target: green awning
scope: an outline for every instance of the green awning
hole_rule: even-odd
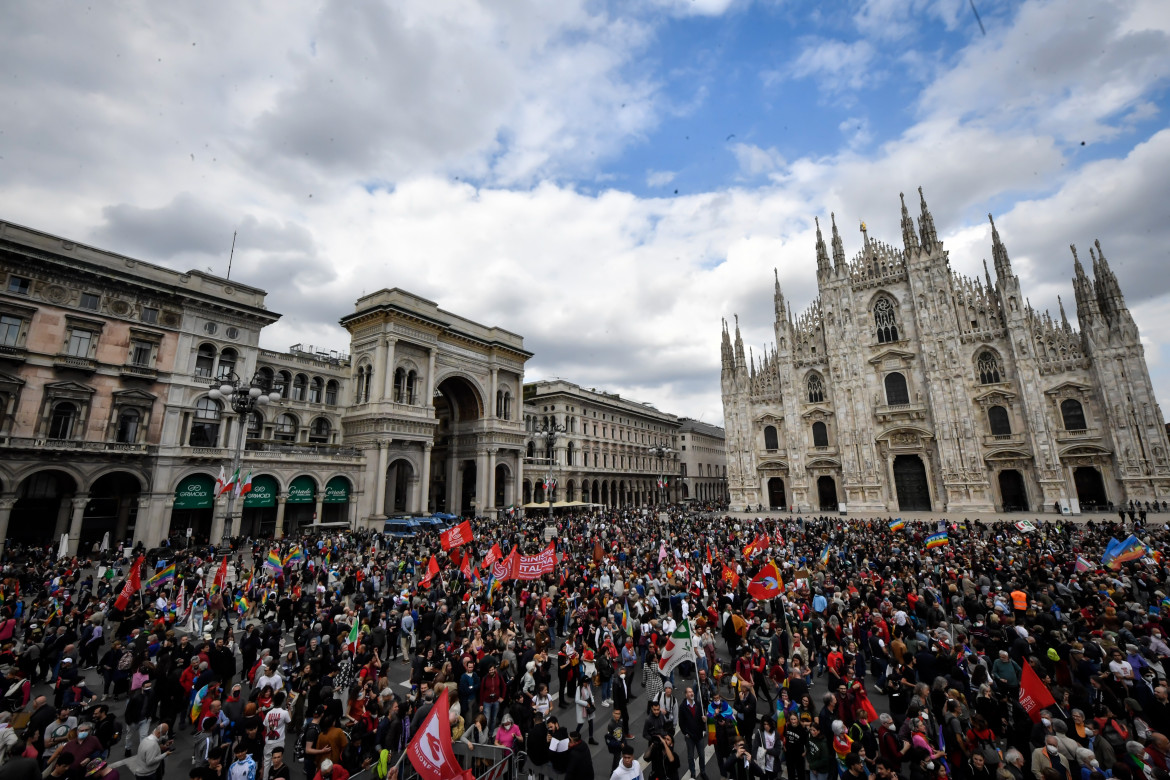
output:
[[[324,504],[344,503],[348,503],[350,495],[350,485],[349,480],[344,477],[339,476],[335,476],[327,483],[323,500]]]
[[[253,477],[251,489],[244,497],[244,508],[266,508],[275,507],[279,490],[279,486],[274,478],[270,476]]]
[[[305,474],[294,479],[289,486],[286,501],[287,504],[315,503],[316,488],[313,479]]]
[[[214,491],[215,479],[209,475],[197,474],[189,477],[181,482],[175,491],[174,509],[206,509],[214,506]]]

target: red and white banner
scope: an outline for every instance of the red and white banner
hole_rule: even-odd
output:
[[[429,587],[432,580],[440,572],[440,568],[434,555],[432,555],[428,563],[424,577],[419,582],[420,587]]]
[[[461,546],[470,542],[474,539],[472,528],[469,520],[465,520],[459,525],[446,530],[441,533],[441,542],[443,550],[448,551],[453,548]]]
[[[557,557],[554,541],[550,541],[547,547],[536,555],[529,556],[519,555],[517,548],[513,548],[512,552],[504,559],[495,563],[491,568],[491,574],[498,581],[513,579],[520,580],[534,580],[555,570]]]
[[[1041,721],[1040,711],[1054,704],[1055,700],[1049,690],[1036,674],[1029,663],[1025,661],[1023,666],[1019,696],[1019,702],[1021,706],[1028,714],[1034,723]]]
[[[117,611],[125,611],[133,594],[141,589],[141,579],[140,570],[144,560],[143,556],[139,556],[133,564],[123,588],[116,600],[114,606]]]
[[[423,780],[471,780],[474,776],[470,770],[464,770],[460,765],[453,751],[449,715],[448,689],[443,688],[431,709],[408,746],[406,752],[410,761]]]
[[[485,568],[489,568],[503,557],[503,554],[497,542],[492,547],[489,552],[485,557],[482,564]]]

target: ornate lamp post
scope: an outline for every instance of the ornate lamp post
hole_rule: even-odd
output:
[[[664,445],[656,445],[647,448],[647,452],[658,459],[659,468],[658,485],[657,483],[659,503],[661,503],[661,492],[664,486],[664,478],[662,465],[666,456],[674,452],[674,450]],[[667,496],[669,499],[669,491],[667,488]]]
[[[247,426],[248,417],[255,409],[280,400],[281,394],[274,391],[270,392],[267,383],[261,375],[257,374],[246,384],[235,372],[230,372],[223,376],[219,377],[220,385],[210,390],[209,397],[215,400],[222,400],[238,415],[239,427],[230,473],[235,474],[240,468]],[[235,489],[228,493],[222,532],[218,543],[231,538],[235,497]]]
[[[541,438],[545,440],[547,466],[547,478],[545,484],[546,499],[549,505],[548,510],[550,523],[552,518],[552,510],[553,468],[555,464],[555,445],[558,435],[566,431],[565,426],[556,422],[554,417],[542,424],[534,433],[534,438]]]

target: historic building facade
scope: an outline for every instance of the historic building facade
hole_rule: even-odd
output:
[[[758,507],[885,512],[904,510],[1079,512],[1127,502],[1170,499],[1170,466],[1166,428],[1156,401],[1136,326],[1099,242],[1089,250],[1093,276],[1088,275],[1073,246],[1073,286],[1079,330],[1070,325],[1062,303],[1058,318],[1029,305],[993,222],[990,229],[995,278],[971,279],[953,271],[924,198],[916,227],[903,200],[901,249],[870,238],[862,223],[862,249],[848,262],[834,219],[828,248],[818,225],[816,245],[818,296],[803,313],[794,314],[775,280],[775,344],[758,359],[746,358],[737,320],[733,336],[723,322],[721,378],[727,440],[728,481],[732,508]]]
[[[640,506],[680,500],[681,491],[676,478],[679,473],[679,418],[642,403],[611,393],[557,379],[529,383],[523,386],[526,475],[521,496],[523,504],[546,503],[550,497],[553,504],[577,502],[609,506]],[[548,438],[537,433],[547,427],[556,426],[559,431],[550,450]],[[556,484],[547,492],[544,485],[551,478]]]
[[[679,456],[679,499],[721,503],[727,500],[726,440],[725,429],[689,418],[681,418],[679,422],[678,438]]]
[[[438,511],[487,513],[514,502],[523,467],[524,435],[518,407],[527,353],[519,336],[445,313],[434,304],[396,289],[367,295],[341,323],[353,334],[349,354],[298,345],[282,353],[258,348],[261,330],[281,316],[265,308],[265,291],[197,271],[182,273],[12,224],[0,222],[0,546],[9,539],[43,544],[67,534],[71,549],[87,549],[109,532],[112,541],[130,538],[153,546],[170,535],[218,539],[225,524],[226,498],[212,495],[220,467],[228,468],[243,431],[242,475],[252,476],[252,491],[235,503],[233,532],[276,537],[306,525],[378,527],[388,513]],[[232,375],[278,392],[280,400],[242,419],[208,391]]]

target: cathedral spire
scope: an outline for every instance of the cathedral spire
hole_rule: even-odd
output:
[[[1061,297],[1058,294],[1058,305],[1063,329],[1066,333],[1071,331],[1071,327],[1069,323]]]
[[[776,322],[779,323],[786,319],[786,305],[778,277],[778,270],[774,268],[775,284],[774,296],[775,314]]]
[[[918,237],[915,230],[913,221],[909,214],[904,197],[904,193],[899,193],[901,201],[901,224],[905,251],[908,255],[912,250],[917,250],[919,247]]]
[[[737,368],[746,368],[746,360],[744,352],[744,347],[740,331],[738,320],[738,316],[736,313],[735,318],[735,330],[734,353],[735,363]]]
[[[990,275],[986,259],[984,257],[983,261],[983,265],[985,273],[985,278],[986,286],[989,290],[994,288]]]
[[[1099,240],[1095,240],[1096,256],[1099,262],[1098,280],[1102,287],[1102,293],[1109,302],[1110,308],[1116,311],[1120,311],[1125,308],[1125,302],[1119,284],[1115,275],[1112,271],[1104,254]]]
[[[1001,240],[994,222],[993,217],[990,213],[988,215],[992,230],[993,256],[993,260],[997,275],[997,279],[1005,280],[1013,275],[1010,260],[1005,246]]]
[[[832,229],[832,249],[834,268],[839,269],[843,268],[845,263],[845,257],[842,243],[835,221],[835,213],[831,213]]]
[[[938,243],[936,230],[933,217],[926,203],[922,187],[919,187],[920,201],[921,210],[919,220],[919,226],[921,234],[921,241],[923,249],[930,250]]]
[[[822,233],[819,224],[819,218],[814,218],[816,225],[816,247],[817,257],[818,275],[827,274],[829,267],[828,255]]]
[[[1099,313],[1099,309],[1093,282],[1086,273],[1079,259],[1075,244],[1069,244],[1074,260],[1074,272],[1073,285],[1078,321],[1083,331],[1093,323],[1095,316]]]
[[[733,363],[733,354],[728,329],[727,321],[723,317],[722,324],[721,359],[723,368],[727,369],[731,367]]]

